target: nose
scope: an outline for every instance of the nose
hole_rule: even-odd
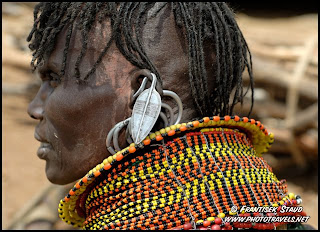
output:
[[[31,118],[39,120],[42,120],[43,118],[43,108],[42,106],[38,104],[33,100],[30,104],[29,103],[28,109],[27,111]]]
[[[41,86],[37,94],[33,100],[30,103],[28,107],[27,111],[31,118],[39,120],[41,120],[43,119],[44,109],[45,96],[43,95],[47,95],[43,92],[45,92],[43,86]]]

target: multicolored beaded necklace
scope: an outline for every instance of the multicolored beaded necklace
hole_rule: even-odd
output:
[[[250,213],[234,212],[233,208],[240,210],[242,206],[269,206],[278,207],[282,205],[295,206],[303,201],[293,193],[287,194],[287,186],[284,180],[279,181],[273,173],[271,168],[261,156],[261,153],[266,152],[274,140],[273,134],[268,132],[260,122],[245,117],[231,116],[214,116],[201,119],[196,121],[174,125],[151,134],[141,144],[133,144],[109,157],[90,171],[87,175],[77,182],[65,198],[60,201],[59,208],[59,216],[69,224],[86,229],[184,229],[200,228],[213,230],[239,228],[273,229],[284,223],[229,223],[224,221],[225,216],[250,216]],[[276,215],[305,215],[305,213],[278,213]],[[253,212],[252,216],[262,215]]]

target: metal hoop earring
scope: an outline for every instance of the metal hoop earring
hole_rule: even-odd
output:
[[[178,115],[174,121],[174,112],[171,106],[161,101],[162,100],[159,93],[156,91],[155,87],[157,83],[157,78],[155,74],[151,73],[152,79],[145,77],[142,82],[139,88],[133,96],[134,105],[133,107],[132,116],[116,124],[109,132],[106,139],[106,145],[107,149],[111,154],[115,154],[116,152],[121,150],[118,141],[119,133],[126,125],[126,135],[125,133],[126,140],[129,144],[133,143],[137,144],[141,144],[144,138],[150,133],[156,122],[160,117],[164,123],[165,127],[171,125],[175,125],[179,123],[182,117],[183,109],[182,101],[178,95],[172,91],[167,90],[163,90],[163,96],[171,97],[174,100],[178,107]],[[169,112],[170,122],[165,113],[161,112],[161,108]],[[151,88],[145,89],[148,80],[151,81]],[[113,148],[111,145],[111,140],[113,143]]]

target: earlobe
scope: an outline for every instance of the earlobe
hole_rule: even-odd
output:
[[[147,69],[140,69],[133,72],[130,78],[131,80],[131,84],[132,90],[137,91],[141,84],[142,83],[138,80],[140,79],[144,79],[142,78],[147,77],[151,79],[152,81],[152,78],[151,71]]]
[[[150,80],[150,84],[152,82],[152,78],[153,78],[150,70],[146,69],[140,69],[133,72],[130,77],[131,81],[131,90],[130,103],[129,105],[132,110],[134,103],[134,95],[138,90],[140,87],[142,83],[142,80],[146,77]],[[160,81],[157,81],[156,88],[157,92],[159,93],[162,98],[163,95],[163,89],[161,84]]]

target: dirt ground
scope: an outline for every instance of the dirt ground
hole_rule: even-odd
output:
[[[36,93],[31,87],[37,85],[36,80],[28,69],[31,55],[26,48],[25,38],[32,22],[32,11],[29,5],[18,3],[14,9],[14,6],[3,5],[2,17],[3,21],[2,36],[3,55],[2,100],[2,191],[2,229],[6,229],[17,215],[40,193],[51,185],[45,175],[45,161],[39,159],[36,154],[39,144],[34,138],[34,131],[37,121],[29,117],[27,113],[27,108],[32,96]],[[317,170],[308,173],[304,172],[294,175],[297,170],[289,168],[285,170],[274,170],[279,179],[288,179],[288,186],[289,192],[293,192],[302,196],[304,209],[311,217],[308,223],[318,229],[318,190],[317,186],[318,176]],[[60,199],[56,199],[46,203],[58,214],[57,210]],[[54,229],[71,229],[60,221],[55,225]],[[276,159],[269,162],[281,162]],[[27,87],[30,87],[30,91],[25,91]],[[18,11],[19,15],[14,14]]]

